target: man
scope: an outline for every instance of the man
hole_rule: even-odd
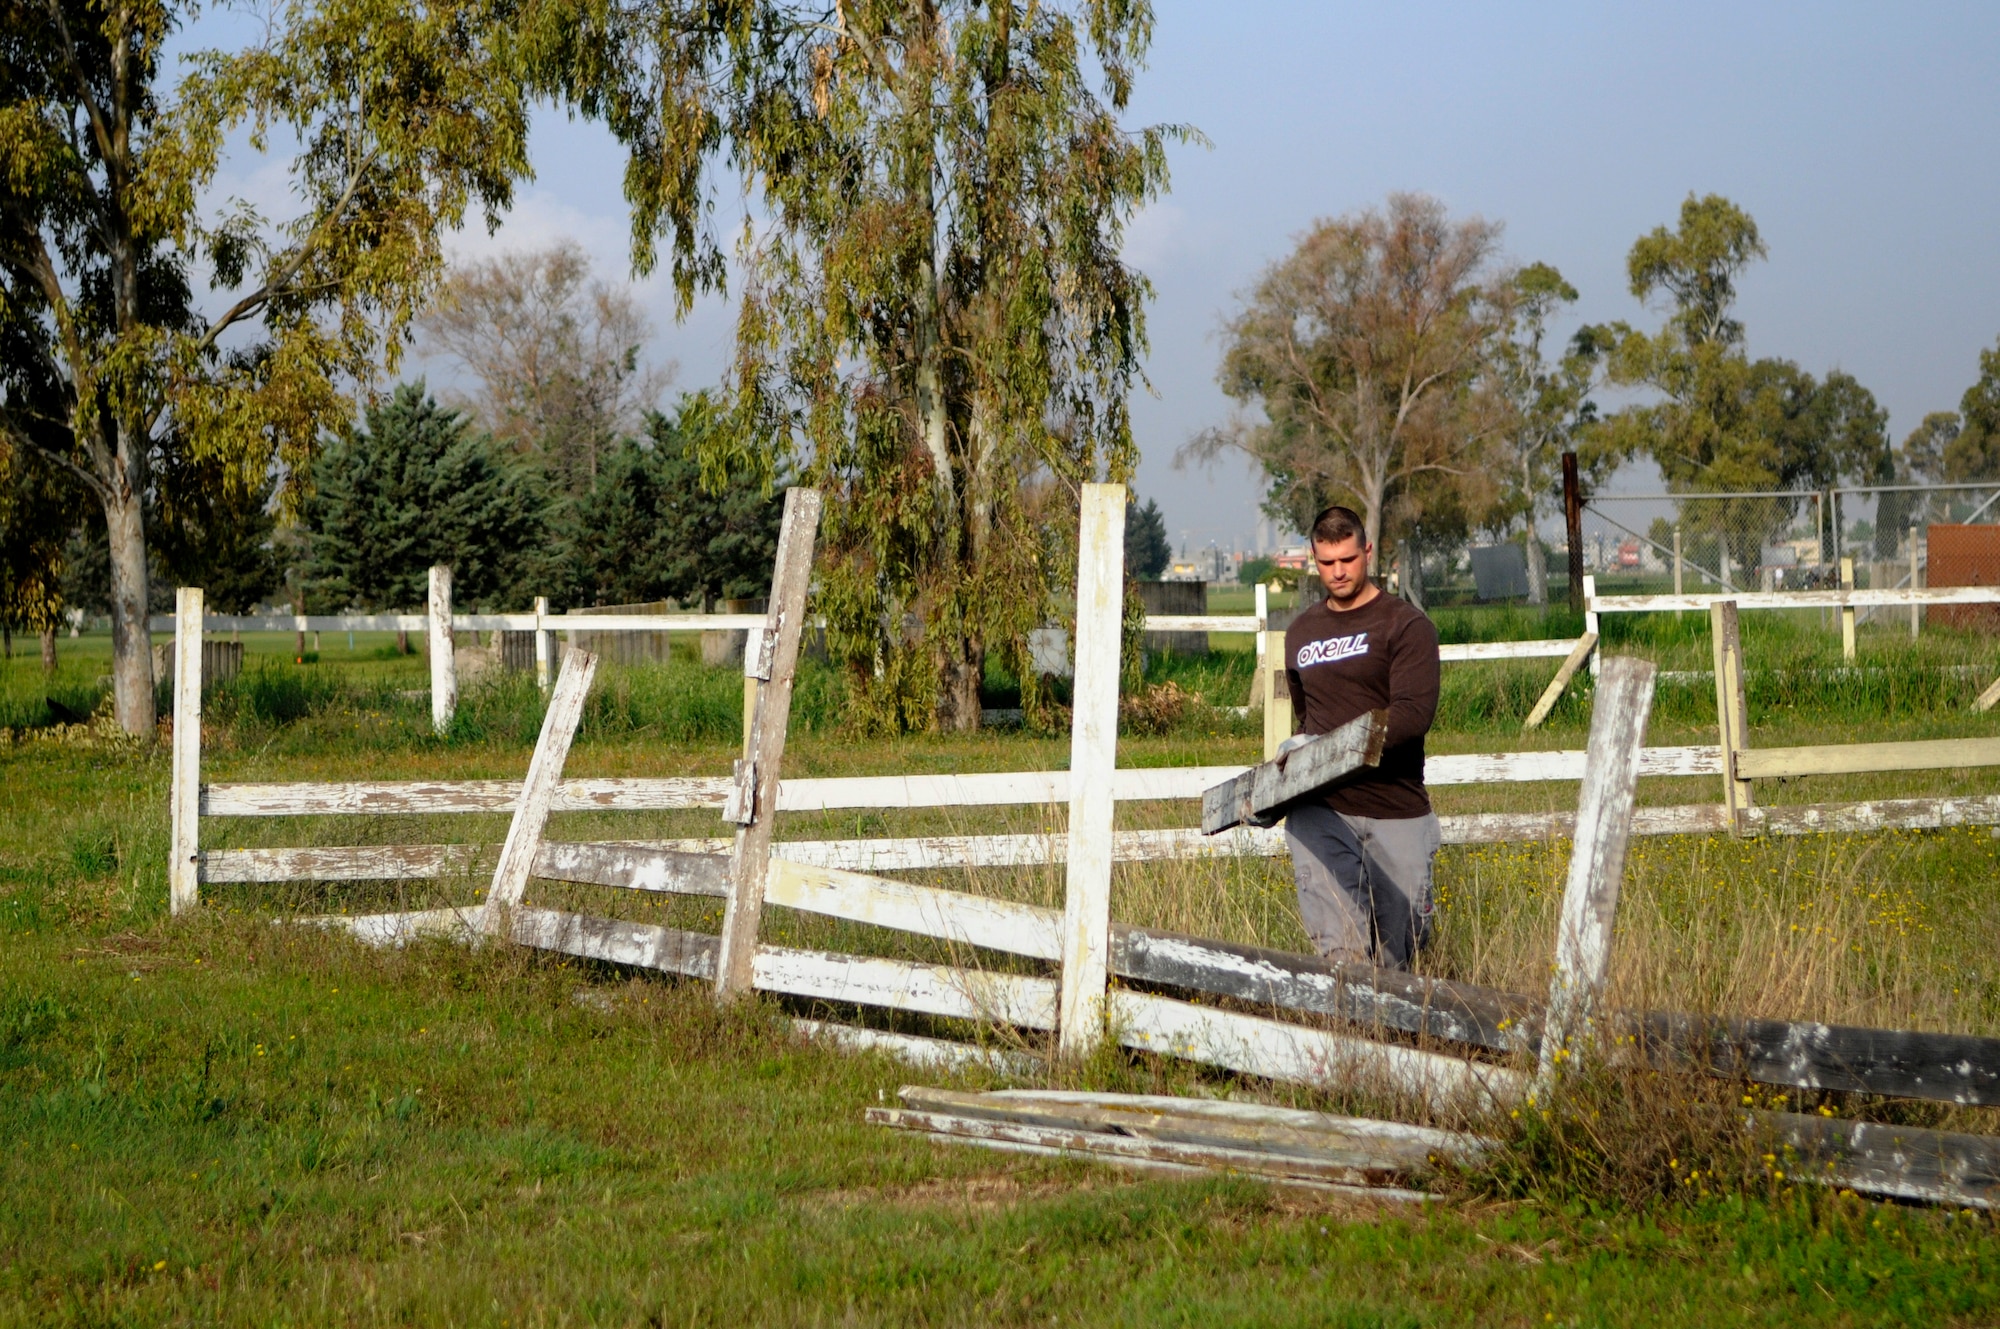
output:
[[[1309,532],[1314,561],[1328,598],[1297,615],[1286,635],[1286,674],[1301,734],[1325,734],[1371,710],[1387,710],[1387,730],[1381,761],[1293,808],[1287,816],[1287,835],[1305,928],[1319,953],[1337,961],[1368,961],[1405,970],[1428,937],[1433,913],[1432,866],[1441,836],[1424,784],[1424,738],[1433,720],[1439,692],[1439,654],[1436,628],[1421,611],[1379,587],[1367,574],[1373,551],[1357,513],[1337,505],[1320,512]]]

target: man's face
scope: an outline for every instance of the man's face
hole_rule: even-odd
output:
[[[1343,603],[1357,596],[1366,584],[1370,546],[1366,545],[1361,536],[1357,535],[1337,543],[1314,540],[1313,549],[1318,574],[1331,599]]]

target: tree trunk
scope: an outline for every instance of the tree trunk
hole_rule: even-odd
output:
[[[1415,541],[1405,540],[1399,559],[1402,574],[1401,583],[1402,598],[1420,611],[1425,610],[1425,600],[1421,552]]]
[[[53,625],[40,630],[40,645],[41,661],[44,674],[52,677],[58,668],[56,631]]]
[[[1529,594],[1529,603],[1534,606],[1546,606],[1548,602],[1546,552],[1531,519],[1526,534],[1526,553]]]
[[[104,500],[110,555],[110,602],[113,655],[112,670],[115,715],[122,730],[138,737],[152,734],[157,720],[150,636],[147,620],[149,591],[144,528],[140,494],[137,485],[120,485],[106,493]]]

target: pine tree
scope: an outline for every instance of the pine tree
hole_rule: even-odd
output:
[[[1171,563],[1171,547],[1163,516],[1155,500],[1149,498],[1143,505],[1128,500],[1125,536],[1125,568],[1128,576],[1141,579],[1158,579]]]
[[[439,406],[420,383],[399,385],[389,403],[368,408],[363,428],[327,447],[315,471],[316,492],[306,506],[309,602],[323,608],[401,609],[424,604],[430,565],[451,566],[456,601],[523,607],[550,579],[552,560],[547,548],[548,505],[540,475],[485,434],[472,429],[461,413]]]
[[[717,599],[758,597],[769,592],[782,508],[773,488],[739,466],[705,480],[695,450],[712,412],[706,396],[685,397],[675,415],[650,413],[644,439],[625,439],[601,461],[597,480],[569,516],[568,559],[573,596],[581,604],[630,603],[669,598],[711,610]]]

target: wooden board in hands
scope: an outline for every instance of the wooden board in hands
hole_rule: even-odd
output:
[[[1323,789],[1363,768],[1379,765],[1386,733],[1386,711],[1378,710],[1359,717],[1345,725],[1209,789],[1203,795],[1202,831],[1210,836],[1242,823],[1266,828],[1277,823],[1287,805]]]

